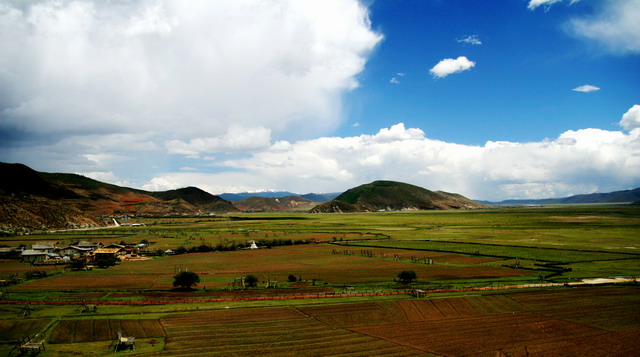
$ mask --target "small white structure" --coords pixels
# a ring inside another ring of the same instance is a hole
[[[123,332],[119,329],[117,335],[116,339],[112,342],[112,345],[116,345],[114,347],[114,352],[116,352],[129,349],[130,350],[135,351],[135,344],[136,340],[135,337],[131,336],[132,337],[127,337],[123,336]]]
[[[257,246],[255,241],[252,241],[250,246],[249,249],[258,249],[258,246]]]

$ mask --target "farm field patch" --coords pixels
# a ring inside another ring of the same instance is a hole
[[[638,303],[638,287],[601,287],[597,288],[560,288],[546,290],[437,299],[417,299],[377,302],[274,308],[243,309],[169,315],[160,320],[167,334],[165,351],[157,355],[284,355],[313,356],[335,355],[348,353],[359,356],[374,355],[399,355],[494,356],[501,353],[506,355],[559,356],[630,356],[640,344],[633,336],[640,332],[640,311],[631,307]],[[630,310],[622,317],[616,305]],[[618,327],[614,329],[601,324],[607,320]],[[578,315],[588,316],[583,319],[575,319]]]
[[[381,354],[395,356],[411,356],[424,355],[423,352],[342,329],[331,328],[325,324],[294,309],[288,308],[278,309],[245,309],[245,311],[225,311],[221,313],[201,314],[191,314],[180,316],[163,318],[162,322],[167,332],[165,351],[159,355],[177,355],[200,354],[225,356],[230,355],[303,356],[307,355],[320,356],[330,356],[349,353],[358,356],[376,355]],[[205,315],[209,319],[202,319]]]
[[[52,321],[48,319],[24,319],[22,320],[0,320],[0,342],[5,342],[15,340],[38,332]]]
[[[634,258],[640,259],[640,254],[624,254],[612,252],[608,252],[586,251],[563,249],[559,247],[553,249],[545,248],[511,246],[491,244],[433,241],[405,240],[407,241],[400,241],[356,243],[351,243],[352,245],[369,246],[374,246],[386,248],[407,249],[430,251],[449,251],[458,252],[464,254],[481,255],[530,260],[553,262],[562,262],[566,263],[603,260],[618,260]]]
[[[120,262],[114,267],[89,271],[61,271],[59,266],[35,266],[13,260],[0,260],[0,276],[42,270],[55,275],[3,287],[2,298],[18,304],[0,304],[0,332],[7,336],[0,349],[4,355],[13,340],[29,334],[44,333],[51,347],[43,356],[82,354],[95,348],[103,354],[119,328],[141,340],[139,355],[244,355],[311,356],[328,355],[453,356],[540,355],[629,356],[637,351],[640,320],[638,287],[631,282],[623,286],[578,287],[570,284],[586,279],[640,276],[640,209],[636,207],[554,207],[550,208],[345,214],[239,214],[221,217],[134,218],[147,226],[45,234],[0,238],[9,247],[43,241],[63,242],[90,240],[108,243],[149,241],[149,251],[220,244],[227,246],[261,240],[284,240],[291,244],[251,250],[196,252]],[[425,290],[527,285],[548,282],[557,283],[558,287],[435,293],[418,299],[409,295],[335,298],[334,293]],[[17,319],[24,302],[51,303],[80,303],[84,300],[129,305],[99,305],[96,313],[82,314],[76,305],[35,305],[27,319]],[[246,301],[204,302],[199,299],[265,297],[298,294],[326,294],[329,298]],[[199,274],[200,284],[192,291],[173,291],[173,276],[184,269]],[[230,289],[233,279],[251,274],[259,278],[256,288]],[[417,281],[406,283],[394,281],[400,271],[416,271]],[[265,289],[266,280],[278,280],[278,289]],[[134,304],[168,302],[178,302],[144,306]],[[535,264],[564,263],[554,267]],[[152,347],[148,339],[158,340]],[[434,264],[424,264],[428,257]]]
[[[124,336],[136,336],[137,338],[160,337],[164,337],[165,333],[158,320],[140,319],[129,320],[117,319],[84,319],[80,320],[63,320],[59,322],[53,331],[50,338],[49,343],[55,344],[62,343],[71,343],[101,341],[112,340],[117,334],[121,330]]]
[[[35,280],[31,280],[19,285],[10,288],[10,291],[69,291],[78,290],[82,291],[87,290],[120,289],[145,289],[150,288],[157,279],[162,276],[156,275],[144,275],[140,274],[136,275],[114,274],[93,274],[93,272],[74,272],[57,275],[47,278]]]
[[[51,273],[58,272],[64,270],[65,265],[50,265],[34,266],[15,260],[0,260],[0,277],[5,276],[5,277],[14,274],[22,275],[25,273],[35,270],[46,271],[44,272]]]
[[[251,274],[258,276],[263,281],[267,279],[277,280],[286,287],[287,276],[292,275],[310,282],[314,279],[320,284],[350,284],[391,283],[397,273],[403,270],[415,270],[422,280],[497,279],[508,277],[522,277],[530,272],[486,265],[500,260],[495,258],[471,257],[448,253],[432,252],[422,252],[418,255],[413,252],[396,249],[368,249],[375,257],[362,256],[359,249],[351,247],[352,255],[342,254],[342,247],[320,244],[275,247],[271,249],[247,250],[227,252],[193,253],[141,261],[127,261],[106,270],[68,272],[43,279],[33,280],[11,287],[10,291],[66,291],[172,289],[172,278],[178,266],[198,273],[201,278],[201,285],[211,289],[228,287],[234,278]],[[409,260],[414,254],[422,258],[429,257],[442,264],[430,265],[413,263]],[[403,259],[393,260],[395,254]],[[338,255],[332,252],[339,248]]]
[[[379,326],[357,327],[354,331],[393,342],[402,343],[415,348],[432,353],[451,356],[474,355],[493,355],[500,353],[522,355],[539,353],[549,355],[564,356],[601,356],[607,354],[607,339],[618,348],[623,347],[618,356],[628,355],[640,345],[635,341],[624,346],[624,339],[629,337],[629,333],[614,333],[575,323],[555,319],[530,313],[516,313],[447,320],[432,322],[414,322]]]

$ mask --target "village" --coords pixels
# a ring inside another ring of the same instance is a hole
[[[175,254],[172,250],[152,251],[148,249],[150,243],[145,240],[139,243],[129,244],[124,242],[116,243],[105,243],[98,241],[81,240],[72,244],[66,245],[58,245],[58,242],[39,242],[32,244],[30,248],[23,246],[18,247],[0,246],[0,259],[17,259],[21,261],[35,266],[42,265],[62,265],[66,264],[78,266],[82,263],[82,267],[86,269],[92,269],[91,263],[98,265],[102,262],[113,262],[140,259],[148,259],[148,256],[167,255]],[[114,264],[105,264],[108,266]]]

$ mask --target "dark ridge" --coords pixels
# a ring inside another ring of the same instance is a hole
[[[0,194],[11,194],[40,196],[53,199],[64,198],[76,198],[77,196],[74,192],[60,185],[57,185],[43,178],[42,174],[22,164],[18,164],[0,163],[0,171],[3,173],[0,176]]]

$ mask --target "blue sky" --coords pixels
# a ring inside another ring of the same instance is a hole
[[[337,192],[378,179],[403,181],[430,189],[457,192],[474,199],[542,198],[640,187],[640,16],[639,0],[316,0],[224,0],[214,1],[126,0],[115,2],[84,0],[0,1],[0,161],[24,163],[40,171],[77,173],[110,183],[152,190],[196,186],[213,193],[271,190],[299,192]]]
[[[481,145],[489,140],[536,141],[554,137],[567,130],[589,127],[617,130],[620,113],[624,113],[640,95],[640,59],[637,55],[620,55],[605,53],[595,45],[573,36],[567,26],[568,20],[592,15],[598,1],[583,1],[570,5],[567,1],[547,8],[528,9],[524,1],[376,1],[371,6],[372,27],[386,37],[370,58],[361,76],[362,86],[347,97],[347,124],[360,123],[360,130],[374,132],[400,120],[410,127],[420,127],[432,138],[459,143]],[[477,64],[470,71],[436,79],[429,75],[429,69],[443,58],[455,58],[465,56]],[[582,93],[570,90],[584,84],[591,84],[602,88],[598,92]],[[456,41],[474,36],[481,44],[476,45]],[[401,83],[395,84],[388,83],[394,76]]]

